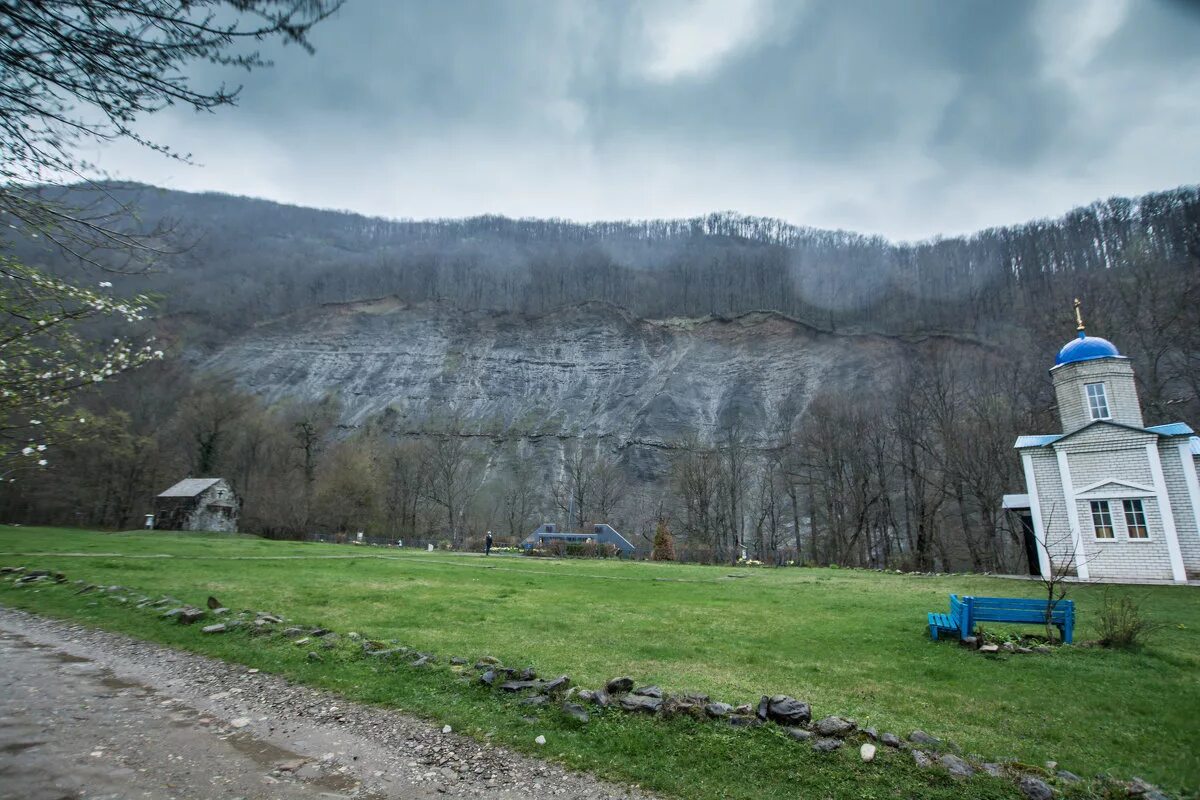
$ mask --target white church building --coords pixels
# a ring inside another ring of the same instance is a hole
[[[1063,433],[1019,436],[1015,445],[1022,461],[1027,494],[1005,496],[1004,506],[1024,521],[1031,573],[1048,575],[1052,563],[1084,580],[1185,582],[1200,575],[1200,484],[1197,477],[1200,440],[1184,422],[1146,427],[1136,389],[1133,366],[1108,340],[1086,335],[1076,300],[1078,336],[1062,348],[1051,371]]]

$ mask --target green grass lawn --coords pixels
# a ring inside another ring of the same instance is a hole
[[[1164,629],[1138,653],[1072,646],[1048,654],[991,658],[927,638],[925,612],[945,609],[947,593],[1036,597],[1038,584],[973,576],[926,577],[831,569],[762,569],[467,556],[188,534],[109,534],[55,529],[3,528],[0,532],[0,564],[57,568],[73,579],[122,585],[199,604],[211,593],[229,607],[270,610],[300,621],[401,642],[443,657],[495,655],[511,666],[533,665],[542,675],[570,674],[576,686],[596,686],[621,673],[672,690],[700,690],[728,703],[754,702],[760,694],[786,693],[812,703],[815,717],[837,713],[903,735],[917,727],[955,742],[968,754],[1040,764],[1049,759],[1080,775],[1140,776],[1179,793],[1200,787],[1200,591],[1186,587],[1124,587]],[[850,749],[822,758],[770,729],[737,732],[720,725],[603,715],[581,730],[543,711],[551,737],[543,756],[685,797],[958,797],[965,791],[937,773],[916,771],[900,754],[885,753],[881,763],[861,766]],[[306,663],[297,648],[236,635],[202,638],[197,629],[174,625],[57,587],[19,590],[4,588],[0,603],[60,615],[284,673],[364,699],[404,708],[528,750],[534,733],[513,704],[457,682],[448,670],[424,672],[369,663],[347,651],[336,666]],[[1078,610],[1077,642],[1092,638],[1104,588],[1082,585],[1070,591]],[[992,779],[973,779],[968,797],[1013,796],[1012,786]]]

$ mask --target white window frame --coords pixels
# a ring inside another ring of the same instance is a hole
[[[1122,517],[1125,527],[1126,539],[1131,542],[1144,542],[1152,540],[1145,507],[1145,502],[1143,498],[1126,498],[1121,500],[1122,506]],[[1142,523],[1141,527],[1145,530],[1145,536],[1137,537],[1131,535],[1130,516],[1129,505],[1137,503],[1137,513],[1140,513]]]
[[[1084,396],[1090,420],[1095,421],[1112,419],[1112,411],[1107,394],[1107,385],[1103,382],[1084,383]],[[1098,387],[1098,392],[1093,396],[1093,387]]]
[[[1089,500],[1089,509],[1091,513],[1093,537],[1096,541],[1105,542],[1115,541],[1116,537],[1116,528],[1112,513],[1110,502],[1107,500]],[[1109,536],[1099,536],[1098,531],[1101,526],[1097,524],[1097,515],[1098,513],[1107,518],[1107,528],[1109,532]]]

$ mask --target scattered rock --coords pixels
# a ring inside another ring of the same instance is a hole
[[[451,733],[455,730],[452,728],[448,725],[443,725],[442,728],[442,733]]]
[[[499,659],[495,657],[491,656],[484,656],[479,659],[479,663],[495,666],[501,663]]]
[[[768,718],[768,714],[770,699],[766,696],[762,696],[755,710],[756,716],[761,720],[766,721]]]
[[[611,702],[611,698],[607,691],[602,689],[598,690],[588,690],[580,690],[578,695],[580,700],[584,702],[591,702],[602,708],[608,707]]]
[[[733,714],[727,718],[729,726],[739,728],[748,728],[759,727],[763,725],[763,721],[754,715]]]
[[[979,647],[979,652],[986,654],[994,654],[999,652],[999,646],[995,644],[985,644]]]
[[[318,653],[314,651],[309,651],[306,656],[307,660],[311,662],[323,662],[322,656]]]
[[[304,637],[294,641],[295,646],[302,646],[310,642],[312,640],[308,637]]]
[[[836,716],[830,716],[820,720],[815,724],[814,729],[821,735],[827,737],[843,737],[847,736],[854,731],[855,727],[853,723],[843,718]]]
[[[813,742],[812,747],[813,751],[826,753],[831,752],[841,747],[843,743],[841,739],[833,738],[818,738]]]
[[[549,702],[550,698],[546,695],[539,694],[525,698],[518,704],[525,707],[540,707],[545,705]]]
[[[958,643],[971,650],[975,650],[979,649],[979,638],[974,636],[964,636]]]
[[[1018,783],[1018,788],[1027,800],[1052,800],[1053,796],[1053,791],[1044,781],[1032,776],[1023,776]]]
[[[1171,800],[1168,796],[1160,791],[1158,788],[1139,777],[1134,777],[1126,786],[1127,792],[1130,796],[1143,798],[1143,800]]]
[[[541,681],[531,680],[514,680],[504,682],[499,685],[500,690],[513,693],[518,692],[525,691],[532,688],[541,688]]]
[[[1081,777],[1067,770],[1058,770],[1056,774],[1058,779],[1068,783],[1077,783],[1082,781]]]
[[[520,672],[519,680],[526,681],[534,681],[538,677],[536,672],[532,667],[528,667]]]
[[[651,697],[659,699],[663,699],[663,692],[661,688],[655,685],[641,687],[633,691],[635,695],[647,697]]]
[[[1012,642],[1007,641],[1002,643],[1000,647],[1003,651],[1011,653],[1015,651],[1016,647]]]
[[[786,732],[789,737],[797,741],[805,741],[810,740],[813,736],[812,732],[800,727],[786,728]]]
[[[662,700],[657,698],[638,695],[627,695],[620,698],[619,702],[622,709],[629,712],[657,713],[660,709],[662,705]]]
[[[953,777],[962,779],[969,778],[975,774],[975,768],[958,756],[950,754],[946,754],[939,757],[939,762]]]
[[[233,719],[230,723],[231,727],[238,729],[246,727],[250,724],[250,720],[245,717],[240,717]]]
[[[365,654],[373,657],[384,658],[406,653],[408,648],[400,648],[370,649],[364,649]]]
[[[222,608],[223,604],[213,596],[209,596],[207,599],[207,606],[210,610],[214,610],[218,608]]]
[[[570,680],[568,675],[562,675],[543,684],[542,689],[545,693],[552,695],[560,694],[567,691],[570,685]]]
[[[546,745],[546,739],[544,735],[538,735],[534,740],[536,744],[541,745]]]
[[[1048,655],[1053,652],[1051,648],[1047,646],[1042,645],[1032,648],[1034,652],[1039,654]]]
[[[211,610],[214,616],[222,616],[230,613],[230,609],[223,607],[219,607]]]
[[[874,741],[879,739],[879,734],[876,728],[872,727],[869,727],[862,730],[863,734],[869,738],[870,740]]]
[[[212,625],[206,626],[201,629],[201,632],[207,634],[222,633],[227,630],[227,625],[223,623],[218,623]]]
[[[412,662],[411,666],[417,668],[425,667],[431,663],[432,657],[428,655],[423,655]]]
[[[811,719],[811,708],[809,704],[784,695],[776,695],[769,699],[766,710],[767,718],[781,725],[792,726],[807,724]]]
[[[589,722],[590,718],[589,714],[581,705],[574,703],[567,702],[562,705],[562,712],[578,722],[585,724]]]
[[[996,763],[984,763],[980,765],[980,770],[992,777],[999,778],[1003,778],[1005,775],[1005,771],[1003,765]]]
[[[704,706],[704,711],[707,716],[714,718],[721,718],[729,716],[733,709],[731,705],[721,702],[713,702]]]
[[[662,710],[663,716],[673,716],[682,715],[700,718],[704,716],[703,708],[702,704],[698,704],[680,696],[670,695],[664,699]]]
[[[468,663],[467,659],[460,657],[450,657],[450,664],[458,666],[466,665]]]
[[[894,748],[899,748],[902,746],[902,742],[896,734],[888,732],[884,732],[880,737],[880,741],[885,745]]]
[[[1035,651],[1027,647],[1021,646],[1017,646],[1014,650],[1015,653],[1020,654],[1031,654]]]
[[[918,767],[926,768],[932,766],[934,762],[927,754],[920,750],[913,750],[912,753],[913,758]]]
[[[300,636],[304,633],[303,629],[297,626],[293,626],[287,628],[282,631],[282,636],[293,637]]]
[[[606,691],[611,694],[622,694],[627,693],[632,690],[635,681],[630,677],[620,677],[609,680],[606,685]]]
[[[495,671],[491,670],[486,670],[479,678],[480,683],[489,686],[493,686],[497,678]]]
[[[863,743],[860,748],[860,757],[863,762],[871,762],[875,759],[876,753],[876,745],[869,743]]]
[[[914,730],[908,735],[908,740],[914,744],[929,747],[935,749],[940,748],[942,744],[941,740],[921,730]]]
[[[734,713],[742,715],[746,715],[754,713],[754,709],[748,704],[741,704],[734,709]]]

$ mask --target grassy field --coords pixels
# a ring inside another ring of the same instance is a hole
[[[1080,775],[1140,776],[1177,792],[1195,791],[1200,775],[1200,591],[1185,587],[1125,587],[1165,629],[1138,653],[1075,646],[1047,654],[991,658],[927,638],[925,611],[945,608],[948,592],[1036,597],[1037,584],[981,577],[926,577],[828,569],[755,569],[589,561],[558,561],[383,550],[185,534],[109,534],[51,529],[0,528],[0,564],[57,568],[76,578],[201,602],[211,593],[230,607],[276,611],[297,620],[400,642],[447,657],[493,655],[512,665],[534,665],[542,675],[568,673],[577,686],[596,686],[621,673],[672,690],[700,690],[726,702],[754,702],[760,694],[785,693],[812,702],[815,717],[835,713],[902,735],[916,728],[953,740],[968,754],[1040,764],[1049,759]],[[541,754],[615,778],[685,797],[962,797],[1012,797],[1012,786],[992,779],[974,779],[965,791],[935,772],[915,770],[901,754],[885,753],[881,764],[861,765],[849,749],[821,758],[772,729],[741,731],[683,720],[666,723],[608,714],[577,730],[552,711],[538,725],[552,741]],[[59,588],[0,590],[0,603],[68,617],[280,672],[366,700],[394,705],[529,750],[534,733],[515,705],[458,682],[448,670],[383,669],[347,651],[336,666],[307,663],[296,648],[235,635],[213,637],[80,596]],[[1078,640],[1091,639],[1103,588],[1081,585],[1070,592],[1079,609]]]

